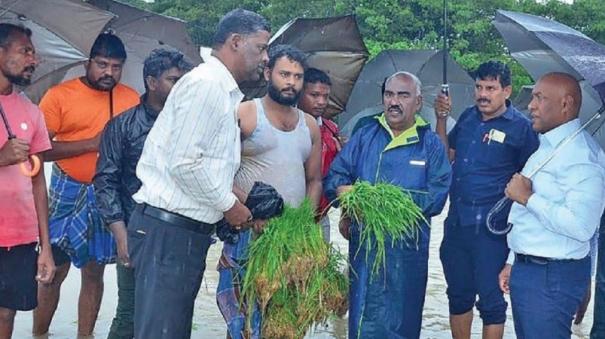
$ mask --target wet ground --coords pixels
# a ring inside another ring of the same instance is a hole
[[[421,338],[452,338],[449,331],[447,299],[445,295],[446,288],[441,266],[438,249],[443,235],[442,230],[445,213],[434,218],[432,230],[429,263],[429,275]],[[225,338],[225,326],[215,302],[215,291],[219,275],[215,269],[221,247],[220,241],[210,249],[207,261],[208,268],[199,294],[196,301],[193,327],[192,338]],[[77,330],[77,301],[80,281],[79,276],[79,271],[73,268],[62,287],[60,303],[48,337],[54,339],[75,338]],[[105,275],[105,293],[96,327],[94,338],[106,338],[116,306],[117,293],[115,269],[112,265],[107,267]],[[346,319],[338,319],[331,322],[327,327],[318,329],[306,337],[310,338],[347,338],[347,324]],[[31,312],[19,312],[15,323],[14,339],[30,338],[32,317]],[[573,339],[588,338],[593,316],[592,301],[582,325],[573,327]],[[342,252],[347,252],[347,242],[341,237],[336,228],[332,227],[331,239]],[[514,338],[514,333],[510,308],[505,330],[505,338]],[[481,338],[481,323],[477,314],[473,327],[473,338]],[[338,212],[336,211],[330,215],[334,223],[338,218]]]

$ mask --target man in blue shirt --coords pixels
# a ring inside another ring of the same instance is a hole
[[[504,196],[504,188],[514,173],[518,172],[538,146],[537,135],[532,131],[530,121],[521,113],[513,107],[508,99],[512,91],[510,70],[506,64],[495,61],[490,61],[480,65],[475,74],[475,105],[463,111],[450,133],[446,136],[447,113],[451,108],[449,98],[440,94],[435,101],[435,110],[437,117],[436,131],[449,150],[453,168],[453,178],[450,190],[450,203],[448,215],[444,227],[444,235],[440,255],[448,288],[448,293],[451,331],[454,338],[470,338],[474,305],[479,310],[483,323],[483,338],[502,338],[507,306],[498,284],[498,274],[504,266],[509,252],[505,236],[491,235],[486,226],[486,216],[495,203]],[[508,209],[495,217],[496,225],[505,225]]]
[[[574,136],[581,126],[578,115],[582,99],[579,83],[570,75],[563,73],[549,73],[540,78],[532,91],[532,100],[528,107],[531,113],[533,129],[540,133],[540,147],[528,160],[522,172],[513,176],[505,190],[506,196],[514,201],[508,220],[513,226],[508,238],[511,255],[500,275],[500,283],[503,291],[510,292],[516,334],[518,338],[570,338],[572,319],[586,291],[590,277],[590,241],[596,232],[605,203],[605,154],[589,133],[584,131]],[[555,156],[541,168],[539,167],[555,152]],[[537,169],[537,173],[529,179],[527,175]]]

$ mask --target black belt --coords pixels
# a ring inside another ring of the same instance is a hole
[[[214,233],[215,229],[215,225],[202,222],[198,221],[182,215],[151,206],[147,204],[141,204],[141,210],[142,214],[164,221],[173,225],[177,227],[204,234],[209,235]]]
[[[581,260],[582,259],[559,259],[544,257],[515,253],[515,260],[519,262],[527,263],[531,263],[541,265],[547,265],[547,264],[556,262],[558,263],[573,262]]]

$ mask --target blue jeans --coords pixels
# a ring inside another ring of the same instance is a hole
[[[510,283],[511,302],[516,335],[520,339],[548,339],[570,338],[572,321],[576,311],[586,291],[590,277],[590,256],[583,259],[570,261],[551,261],[541,264],[516,260],[512,268]]]
[[[594,317],[593,326],[590,335],[590,339],[605,339],[605,223],[601,223],[600,229],[598,251],[598,255],[596,275],[595,293],[594,300]]]

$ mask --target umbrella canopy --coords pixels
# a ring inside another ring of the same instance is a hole
[[[381,88],[385,78],[398,71],[405,71],[415,74],[422,83],[423,105],[425,112],[431,112],[423,115],[429,120],[433,117],[432,108],[435,97],[440,91],[442,80],[443,51],[433,50],[385,50],[365,65],[353,89],[346,106],[346,112],[339,116],[339,125],[344,126],[360,112],[371,107],[382,107],[382,101]],[[454,118],[458,116],[464,109],[473,104],[474,80],[448,55],[447,64],[447,74],[452,100]]]
[[[563,24],[545,18],[523,13],[498,10],[493,23],[504,39],[512,56],[525,68],[534,80],[549,72],[564,72],[572,75],[579,81],[582,89],[583,99],[580,117],[582,122],[587,121],[602,105],[602,101],[605,97],[605,46],[594,41],[585,35]],[[601,146],[605,148],[605,132],[601,127],[605,119],[588,126],[587,130],[594,135]]]
[[[297,18],[282,26],[271,39],[270,45],[283,44],[290,44],[300,49],[308,55],[307,61],[310,67],[315,67],[327,73],[332,83],[327,112],[328,118],[343,111],[352,89],[359,74],[369,55],[360,33],[354,15],[347,16],[315,19]],[[266,92],[266,83],[262,81],[251,84],[245,84],[241,87],[248,98],[263,96]]]
[[[184,54],[195,64],[201,62],[199,51],[192,42],[187,32],[186,22],[178,19],[161,15],[147,11],[113,0],[88,0],[88,4],[82,4],[89,8],[113,15],[108,24],[104,25],[105,30],[109,30],[121,38],[125,46],[127,54],[127,60],[123,70],[121,82],[132,87],[140,93],[144,93],[144,87],[142,71],[144,60],[154,48],[161,48],[179,50]],[[40,98],[49,87],[65,80],[84,75],[85,71],[83,67],[68,67],[63,72],[52,75],[53,81],[32,84],[28,90],[32,98]],[[61,20],[71,25],[72,21],[70,16],[64,15]],[[79,33],[80,26],[73,24],[70,29]],[[91,42],[84,54],[86,61],[90,52]],[[101,31],[98,31],[91,40],[93,41]],[[83,22],[81,27],[85,27],[88,22]],[[81,14],[75,14],[71,16],[76,18]],[[69,16],[70,20],[64,20]]]
[[[24,25],[33,31],[32,40],[40,61],[31,83],[45,83],[51,85],[61,80],[67,69],[86,62],[91,46],[97,36],[115,15],[94,7],[79,0],[0,0],[0,21]],[[33,93],[28,89],[28,93],[33,100],[37,102],[41,93],[37,94]]]

